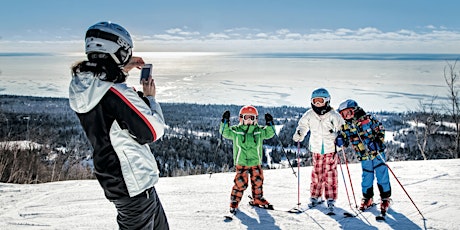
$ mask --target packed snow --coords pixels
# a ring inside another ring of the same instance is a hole
[[[387,162],[425,218],[424,220],[395,178],[391,175],[393,203],[388,212],[386,221],[376,221],[375,217],[379,212],[377,206],[353,218],[345,218],[343,213],[351,211],[339,166],[339,196],[336,206],[336,216],[327,216],[325,207],[314,208],[299,214],[285,212],[297,206],[298,198],[298,180],[290,168],[273,170],[265,170],[264,196],[273,204],[276,210],[269,210],[254,208],[248,205],[250,188],[246,191],[240,206],[240,211],[232,221],[225,221],[224,215],[228,214],[230,190],[233,184],[234,172],[167,178],[161,178],[156,187],[168,217],[171,229],[217,229],[221,230],[230,229],[359,229],[460,229],[460,207],[457,203],[460,189],[460,159],[438,160],[395,162]],[[14,229],[117,229],[115,208],[104,196],[101,188],[96,180],[80,180],[28,185],[0,183],[0,230]],[[311,167],[301,167],[299,172],[300,180],[300,207],[306,207],[308,198]],[[356,200],[360,201],[360,179],[361,169],[359,164],[349,164]],[[352,207],[356,206],[347,175],[346,166],[342,164]],[[378,189],[374,185],[375,197],[378,203]]]

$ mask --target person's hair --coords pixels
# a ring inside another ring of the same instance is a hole
[[[107,81],[116,83],[120,83],[125,81],[127,76],[120,68],[111,57],[101,58],[100,57],[107,54],[98,54],[100,58],[93,58],[89,57],[89,60],[82,61],[72,66],[72,71],[73,75],[82,72],[90,72],[94,74],[94,76],[99,78],[104,81]],[[104,74],[105,72],[105,76],[103,76]]]

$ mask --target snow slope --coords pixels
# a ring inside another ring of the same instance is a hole
[[[247,190],[240,206],[241,211],[233,221],[225,222],[223,217],[228,211],[229,196],[234,173],[227,173],[169,178],[161,178],[156,187],[168,216],[171,229],[185,229],[189,230],[200,229],[220,230],[231,229],[379,229],[460,229],[460,206],[453,203],[459,199],[460,182],[460,159],[444,160],[389,162],[390,166],[427,220],[423,219],[395,179],[391,176],[394,203],[389,211],[386,222],[377,222],[374,217],[378,212],[376,207],[355,218],[344,218],[342,213],[350,210],[343,183],[342,175],[339,168],[339,198],[337,202],[337,215],[331,217],[324,214],[325,208],[312,209],[300,214],[292,214],[283,211],[297,206],[297,179],[292,173],[292,169],[265,170],[265,182],[264,186],[265,196],[278,210],[266,210],[253,208],[246,204],[251,190]],[[101,188],[96,180],[82,180],[80,181],[69,181],[32,185],[24,185],[0,183],[0,229],[117,229],[115,208],[103,195]],[[300,167],[300,201],[304,207],[308,198],[311,167]],[[357,201],[360,199],[360,176],[361,170],[359,164],[349,164]],[[375,185],[374,191],[379,194]],[[354,202],[353,195],[349,199]],[[347,171],[345,177],[348,183]],[[347,182],[349,192],[351,188]]]

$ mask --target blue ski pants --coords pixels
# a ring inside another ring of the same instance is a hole
[[[362,171],[362,183],[361,183],[363,195],[364,197],[369,198],[373,197],[373,189],[374,177],[378,178],[377,179],[377,184],[380,192],[380,196],[383,198],[389,197],[391,194],[391,189],[389,177],[388,169],[385,163],[381,158],[385,159],[385,154],[383,152],[372,160],[365,160],[361,161]]]

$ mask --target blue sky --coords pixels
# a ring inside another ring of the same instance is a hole
[[[151,0],[131,1],[109,0],[80,0],[76,1],[54,0],[16,0],[3,2],[0,11],[0,52],[40,51],[44,49],[50,49],[69,51],[81,51],[84,33],[89,26],[99,21],[108,20],[122,25],[132,34],[137,51],[281,51],[322,52],[403,52],[460,53],[460,1],[389,0],[338,0],[322,1],[300,0],[237,0],[229,1],[207,0]]]

